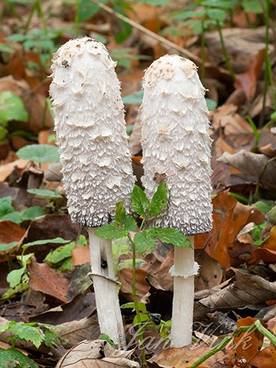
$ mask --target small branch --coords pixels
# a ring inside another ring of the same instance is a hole
[[[174,43],[152,31],[146,28],[140,24],[129,18],[115,11],[107,5],[103,4],[96,0],[91,0],[91,1],[110,14],[116,17],[126,23],[137,29],[150,37],[163,44],[169,48],[173,48],[186,57],[192,59],[192,60],[200,65],[202,62],[201,58],[198,57],[188,50],[183,48],[180,46]]]

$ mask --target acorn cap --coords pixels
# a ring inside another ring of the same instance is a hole
[[[211,153],[210,149],[211,141],[208,133],[209,125],[207,104],[204,97],[205,91],[198,77],[196,65],[189,60],[176,55],[166,55],[155,61],[146,71],[144,79],[144,94],[141,113],[142,123],[142,139],[144,174],[142,181],[148,194],[152,195],[157,185],[157,177],[161,178],[167,182],[169,193],[169,202],[167,212],[155,221],[155,226],[163,226],[174,227],[189,235],[210,231],[212,227],[212,211],[211,194],[212,190],[210,177],[211,173],[210,161]]]
[[[125,127],[123,102],[120,93],[120,85],[115,70],[116,63],[112,61],[104,45],[88,37],[71,40],[61,46],[54,56],[52,66],[52,81],[50,90],[55,118],[55,127],[61,160],[64,186],[68,201],[68,210],[72,220],[85,226],[94,227],[107,223],[114,214],[114,209],[117,202],[126,200],[131,192],[134,181]]]

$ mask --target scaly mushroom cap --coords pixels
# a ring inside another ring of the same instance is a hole
[[[54,56],[52,65],[53,77],[50,90],[55,118],[55,126],[61,161],[64,185],[68,200],[68,210],[73,222],[92,227],[99,226],[108,222],[114,213],[115,203],[129,197],[134,181],[125,128],[124,109],[120,93],[120,84],[115,72],[116,63],[112,61],[104,45],[88,37],[79,39],[70,40],[60,48]]]
[[[174,227],[189,235],[210,231],[212,226],[211,182],[210,153],[211,140],[208,134],[209,123],[207,106],[204,96],[205,91],[199,79],[195,64],[189,60],[175,55],[166,55],[157,60],[147,69],[144,79],[144,96],[142,106],[142,140],[144,171],[143,184],[147,192],[152,195],[157,185],[159,175],[166,180],[169,191],[169,203],[167,212],[161,217],[155,221],[155,225]]]

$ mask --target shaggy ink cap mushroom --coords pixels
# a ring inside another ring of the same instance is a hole
[[[191,61],[176,55],[166,55],[155,61],[146,71],[144,79],[144,96],[142,106],[142,140],[144,171],[142,181],[147,192],[152,195],[156,187],[155,179],[157,174],[165,176],[169,191],[169,202],[167,212],[155,221],[155,226],[165,226],[177,228],[187,235],[195,234],[210,231],[212,226],[211,182],[210,178],[211,172],[210,162],[211,152],[211,140],[208,133],[209,126],[208,111],[204,96],[205,90],[198,77],[196,65]]]
[[[59,48],[53,59],[52,70],[52,81],[50,90],[55,118],[55,127],[62,168],[64,186],[68,201],[68,210],[73,222],[79,223],[85,226],[94,227],[107,223],[114,214],[115,204],[128,198],[134,182],[125,126],[123,104],[120,93],[120,85],[115,70],[116,63],[111,59],[104,45],[88,37],[71,40]]]

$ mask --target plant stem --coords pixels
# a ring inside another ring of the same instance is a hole
[[[200,76],[201,80],[204,80],[205,78],[205,65],[206,59],[205,42],[205,29],[204,20],[202,20],[202,32],[200,38],[200,56],[201,60],[200,69]]]
[[[276,345],[276,336],[263,326],[261,322],[258,320],[257,320],[254,325],[255,325],[257,330],[263,335],[267,337],[272,343],[274,345]]]
[[[206,353],[201,356],[196,362],[192,364],[190,368],[196,368],[212,356],[223,349],[232,339],[231,335],[230,337],[226,337],[218,344],[212,349]]]
[[[272,98],[272,103],[275,110],[276,110],[276,97],[274,87],[272,67],[270,60],[269,53],[269,39],[270,17],[270,0],[264,0],[263,5],[264,16],[265,24],[265,55],[264,64],[265,62],[264,83],[265,81],[263,98],[262,111],[260,117],[260,127],[262,127],[264,122],[265,114],[265,110],[268,91],[270,86],[273,88],[271,88]]]
[[[221,27],[219,21],[217,21],[216,24],[217,24],[217,28],[219,35],[219,37],[223,54],[224,56],[224,60],[228,70],[233,80],[235,79],[235,76],[230,58],[230,57],[227,50],[225,45],[223,36]]]

